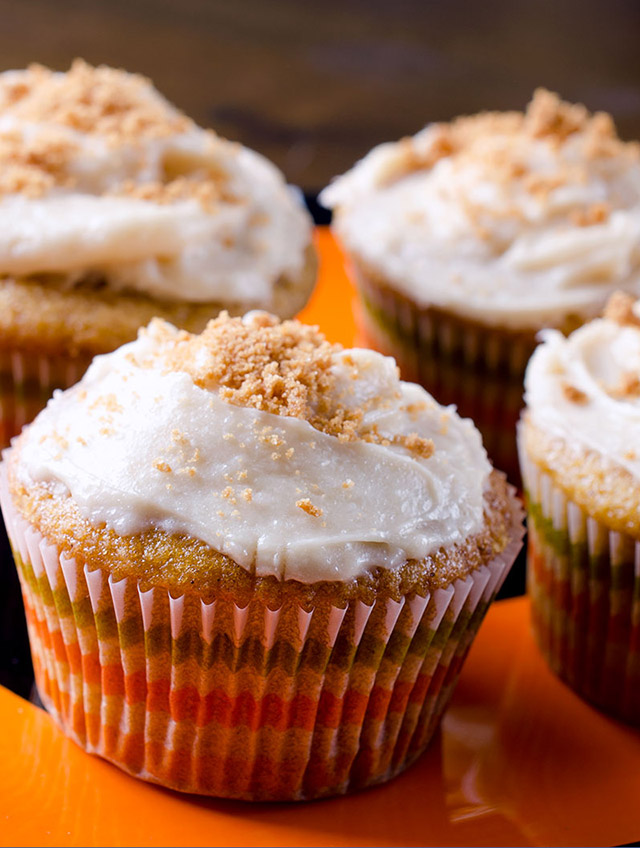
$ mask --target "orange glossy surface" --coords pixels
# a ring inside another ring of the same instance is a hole
[[[0,845],[284,845],[614,845],[637,840],[640,835],[640,733],[609,720],[578,699],[549,673],[530,637],[528,601],[519,598],[494,604],[475,642],[440,733],[418,763],[391,783],[353,796],[305,804],[265,805],[192,798],[144,784],[80,750],[60,733],[44,712],[0,688]]]
[[[355,290],[345,271],[344,255],[327,227],[317,227],[316,231],[315,242],[319,258],[319,272],[318,283],[308,304],[297,317],[303,322],[319,325],[329,340],[351,347],[362,341],[357,330],[354,314],[356,298]]]
[[[189,797],[147,785],[84,753],[59,732],[45,713],[0,687],[0,845],[256,845],[613,845],[640,840],[640,733],[606,718],[581,701],[551,675],[531,640],[528,601],[518,599],[494,604],[474,644],[440,733],[420,761],[393,782],[357,795],[308,804],[256,805]],[[343,272],[341,255],[327,232],[317,232],[322,261],[321,282],[302,318],[321,325],[330,339],[351,344],[358,340],[352,313],[342,306],[354,294]]]

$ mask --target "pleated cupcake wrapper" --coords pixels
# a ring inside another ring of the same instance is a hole
[[[66,388],[77,382],[83,375],[92,360],[87,356],[72,357],[67,355],[54,356],[44,355],[18,350],[0,350],[0,449],[8,445],[12,437],[18,434],[26,423],[30,422],[45,405],[56,388]]]
[[[454,315],[426,307],[421,308],[400,293],[380,283],[357,268],[353,271],[362,297],[362,316],[366,332],[375,347],[396,357],[404,377],[421,383],[442,404],[456,404],[461,415],[472,418],[482,434],[484,444],[495,465],[505,471],[513,482],[519,483],[520,479],[515,438],[515,428],[522,406],[524,371],[535,346],[533,334],[516,334],[458,319]]]
[[[521,546],[523,516],[514,511],[512,543],[495,561],[431,595],[379,600],[369,607],[356,599],[343,609],[325,602],[306,610],[292,600],[274,611],[257,597],[244,608],[222,598],[208,604],[193,596],[174,597],[160,587],[144,591],[133,577],[116,581],[103,569],[91,571],[59,551],[18,515],[11,502],[2,465],[0,499],[21,580],[37,682],[43,702],[61,727],[82,747],[105,758],[138,777],[184,791],[251,800],[295,800],[342,793],[389,779],[413,761],[427,745],[447,704],[472,639]]]
[[[520,438],[521,463],[528,508],[528,586],[531,599],[534,632],[541,650],[553,670],[580,695],[616,717],[640,725],[640,543],[629,535],[611,530],[587,513],[558,487],[550,476],[531,459]]]

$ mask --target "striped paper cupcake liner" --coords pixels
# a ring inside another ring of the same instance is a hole
[[[609,714],[640,726],[640,541],[620,532],[613,531],[587,513],[556,485],[552,478],[531,459],[520,438],[522,471],[528,512],[528,588],[531,599],[533,627],[539,647],[553,671],[581,696]]]
[[[488,608],[522,545],[522,516],[514,506],[512,541],[502,554],[467,577],[429,595],[377,600],[370,607],[355,599],[342,609],[324,601],[305,609],[293,600],[274,610],[257,598],[243,608],[224,597],[207,604],[193,595],[174,596],[160,587],[144,590],[133,577],[115,582],[106,569],[91,570],[58,550],[16,513],[9,495],[3,466],[0,499],[21,580],[37,683],[41,698],[55,720],[80,746],[107,759],[137,777],[183,791],[246,800],[298,800],[334,795],[386,781],[409,765],[426,747],[450,698],[466,654]]]
[[[536,345],[534,334],[487,327],[460,319],[449,313],[434,308],[418,306],[402,294],[356,268],[354,274],[361,296],[361,318],[367,338],[373,347],[396,358],[404,378],[419,382],[442,404],[455,404],[463,417],[471,417],[482,434],[484,445],[495,466],[505,471],[511,481],[519,485],[520,477],[515,436],[515,429],[523,403],[523,384],[526,365]]]
[[[81,378],[91,362],[91,357],[85,356],[73,357],[66,355],[53,356],[17,350],[0,350],[0,449],[9,445],[11,439],[20,432],[23,426],[32,420],[46,404],[56,388],[67,388],[75,383]]]

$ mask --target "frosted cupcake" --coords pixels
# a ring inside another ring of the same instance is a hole
[[[526,370],[526,409],[519,432],[520,454],[529,515],[529,546],[528,575],[535,633],[542,650],[554,671],[582,696],[616,716],[640,725],[640,455],[637,444],[640,433],[640,311],[638,303],[620,292],[611,298],[604,315],[566,337],[548,330]]]
[[[238,320],[221,315],[198,337],[157,320],[132,343],[96,360],[78,385],[56,396],[6,452],[2,472],[2,508],[21,577],[38,686],[44,702],[63,730],[84,747],[139,777],[184,791],[255,800],[316,798],[382,782],[406,767],[426,746],[448,701],[474,634],[522,544],[521,510],[502,474],[492,470],[474,426],[436,403],[422,388],[399,381],[395,362],[374,352],[332,346],[313,328],[254,312]]]
[[[288,318],[304,306],[316,276],[310,219],[275,167],[259,155],[201,128],[171,105],[144,78],[104,67],[93,68],[78,60],[67,73],[55,73],[39,66],[0,74],[0,447],[44,405],[55,387],[67,386],[78,380],[94,356],[135,338],[138,329],[157,315],[197,333],[223,308],[236,315],[258,306]]]
[[[462,414],[474,417],[495,464],[513,474],[516,464],[514,429],[522,402],[522,378],[539,329],[550,326],[568,332],[599,314],[609,294],[620,287],[640,296],[640,165],[638,145],[619,141],[610,117],[604,113],[590,114],[583,106],[566,104],[550,92],[538,90],[525,113],[486,113],[428,126],[414,137],[378,147],[322,193],[321,201],[335,210],[335,229],[349,254],[361,293],[366,330],[376,346],[395,355],[404,373],[422,382],[442,403],[456,402]]]

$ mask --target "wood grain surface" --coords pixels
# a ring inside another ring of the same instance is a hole
[[[35,60],[63,70],[78,54],[95,63],[103,62],[148,74],[165,94],[199,122],[265,153],[308,192],[319,189],[335,174],[342,172],[376,143],[416,131],[427,122],[485,108],[522,108],[537,85],[546,85],[593,108],[611,110],[625,137],[640,137],[640,2],[636,0],[461,0],[322,0],[20,0],[0,0],[0,68],[21,67]]]

